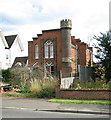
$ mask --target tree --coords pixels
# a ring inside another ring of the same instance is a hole
[[[95,45],[94,45],[97,50],[96,53],[95,57],[98,59],[99,59],[99,64],[103,64],[101,65],[105,66],[106,70],[106,75],[105,76],[109,82],[110,78],[111,80],[111,72],[110,74],[111,68],[111,32],[109,31],[105,33],[100,33],[100,36],[94,36],[94,40],[95,38],[97,40],[97,44]]]

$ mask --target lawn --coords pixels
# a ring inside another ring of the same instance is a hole
[[[55,99],[50,99],[49,102],[55,102],[64,104],[67,103],[78,103],[91,104],[111,104],[111,100],[84,100],[70,99],[59,99],[53,98]]]

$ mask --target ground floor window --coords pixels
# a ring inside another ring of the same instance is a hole
[[[49,71],[49,74],[53,75],[54,73],[54,64],[53,66],[52,62],[46,62],[46,69],[48,73]]]
[[[51,70],[50,69],[52,76],[54,73],[54,66],[51,66],[50,68]]]

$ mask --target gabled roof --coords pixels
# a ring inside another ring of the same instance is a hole
[[[5,36],[6,41],[8,45],[9,46],[4,49],[10,49],[12,46],[15,40],[16,42],[16,39],[19,46],[21,51],[24,51],[24,49],[22,45],[21,41],[18,35],[8,35],[10,36]]]
[[[15,40],[17,36],[18,35],[11,35],[9,36],[5,36],[5,38],[9,47],[6,49],[10,49]]]
[[[8,47],[7,41],[6,40],[1,29],[0,30],[0,36],[4,46],[4,48]]]
[[[12,67],[16,66],[14,65],[19,62],[23,64],[21,65],[24,66],[27,64],[28,57],[26,56],[24,57],[16,57],[12,66]]]

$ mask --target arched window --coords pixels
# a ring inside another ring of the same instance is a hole
[[[45,45],[45,58],[53,58],[54,57],[53,54],[53,43],[49,40],[47,40],[44,45]],[[49,52],[49,50],[50,50],[50,51]]]
[[[46,64],[46,69],[52,76],[54,73],[54,65],[51,61],[47,61],[49,62],[46,62],[45,66]]]
[[[20,62],[18,62],[14,65],[17,66],[22,66],[24,65]]]
[[[38,44],[36,44],[35,47],[35,59],[38,59],[39,57]]]

